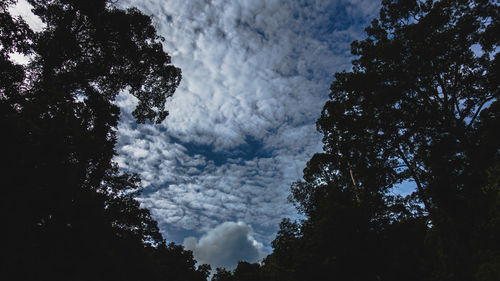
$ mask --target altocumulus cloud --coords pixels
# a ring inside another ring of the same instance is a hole
[[[123,170],[140,174],[146,191],[140,199],[142,205],[151,210],[167,240],[184,243],[201,263],[232,268],[238,260],[257,261],[270,251],[269,243],[273,238],[282,217],[297,216],[294,209],[287,201],[290,183],[300,178],[306,162],[313,154],[321,149],[320,136],[316,133],[314,124],[326,99],[333,72],[350,68],[350,42],[363,37],[363,27],[377,14],[379,1],[367,0],[248,0],[244,1],[216,0],[122,0],[118,4],[124,6],[136,6],[153,17],[159,33],[166,37],[165,48],[171,55],[174,64],[182,68],[184,77],[168,108],[171,114],[162,125],[137,125],[130,114],[135,104],[134,98],[124,93],[118,97],[117,103],[122,109],[122,116],[118,131],[117,155],[115,159]],[[10,12],[23,16],[35,30],[43,29],[43,24],[29,12],[30,6],[22,0]],[[20,61],[29,59],[18,55]]]
[[[257,262],[265,256],[262,250],[263,245],[255,240],[252,236],[252,228],[248,225],[242,222],[224,222],[208,232],[198,239],[194,237],[185,238],[183,244],[186,249],[193,251],[193,255],[199,264],[207,263],[212,265],[212,267],[223,267],[229,269],[234,269],[239,261]]]
[[[301,178],[306,161],[321,148],[320,136],[315,130],[315,122],[327,97],[333,73],[350,67],[350,42],[363,37],[363,28],[377,13],[378,1],[366,0],[328,0],[306,1],[273,0],[232,1],[226,0],[199,1],[170,0],[122,0],[119,5],[138,7],[147,14],[153,15],[159,33],[166,38],[165,48],[172,57],[173,63],[183,70],[183,79],[168,107],[171,115],[160,125],[136,125],[130,113],[136,101],[125,93],[119,96],[117,103],[122,109],[122,118],[118,129],[117,160],[123,170],[138,173],[143,180],[145,191],[140,199],[143,206],[151,210],[167,240],[181,242],[188,236],[199,237],[205,233],[199,240],[188,240],[186,244],[204,248],[211,233],[221,233],[221,222],[238,221],[244,223],[224,225],[224,229],[244,229],[245,224],[252,225],[254,240],[262,242],[264,251],[270,252],[269,245],[282,217],[297,217],[295,210],[287,201],[290,183]]]

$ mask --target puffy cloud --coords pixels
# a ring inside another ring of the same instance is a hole
[[[213,268],[220,267],[224,267],[228,269],[234,269],[239,261],[257,262],[265,256],[262,250],[263,245],[252,237],[252,228],[248,225],[242,222],[225,222],[206,232],[201,238],[190,237],[185,238],[183,244],[186,249],[193,251],[193,255],[200,265],[204,263],[210,264]]]
[[[172,57],[172,62],[183,70],[183,78],[179,88],[168,105],[170,116],[160,125],[136,124],[130,114],[137,101],[125,92],[115,100],[122,110],[122,116],[118,131],[117,155],[115,159],[123,171],[139,173],[146,189],[140,200],[142,205],[149,208],[169,241],[182,242],[195,253],[200,262],[208,262],[218,266],[235,265],[239,258],[255,262],[263,251],[270,252],[269,245],[282,217],[299,216],[287,200],[290,183],[300,179],[307,160],[316,152],[321,150],[320,136],[315,130],[315,122],[326,99],[334,72],[350,68],[350,41],[363,38],[363,28],[377,13],[379,1],[365,0],[243,0],[239,1],[223,0],[120,0],[118,6],[136,6],[144,12],[153,16],[158,32],[165,37],[165,49]],[[12,11],[28,19],[30,7],[22,0]],[[37,29],[43,27],[36,17],[26,20]],[[242,221],[251,224],[252,228],[243,223],[231,223],[226,221]]]
[[[42,21],[38,16],[34,15],[32,11],[31,11],[34,7],[25,0],[18,0],[15,4],[9,7],[9,13],[14,16],[18,16],[22,17],[27,24],[35,31],[42,31],[45,26]]]
[[[158,29],[166,38],[165,45],[172,55],[174,63],[183,69],[184,78],[169,107],[171,115],[164,124],[172,134],[184,142],[194,142],[214,145],[215,149],[221,150],[244,144],[246,135],[261,139],[267,137],[283,126],[294,126],[305,121],[311,123],[317,118],[325,99],[332,74],[338,70],[348,68],[350,64],[349,50],[351,41],[360,38],[361,30],[359,23],[363,18],[355,15],[365,13],[366,1],[237,1],[216,0],[212,1],[124,1],[124,3],[138,6],[146,12],[155,16]]]
[[[183,70],[183,80],[168,106],[171,115],[160,125],[135,124],[130,113],[134,105],[134,99],[126,94],[120,95],[116,103],[122,108],[122,117],[118,131],[117,160],[123,170],[140,174],[146,188],[141,200],[142,205],[151,210],[167,240],[181,242],[187,236],[198,236],[211,230],[224,221],[243,221],[252,225],[254,238],[263,243],[266,252],[282,217],[298,217],[294,208],[287,201],[290,183],[300,179],[307,160],[316,152],[321,150],[320,136],[315,130],[315,122],[327,97],[333,73],[350,67],[350,41],[362,38],[363,28],[376,13],[377,1],[361,0],[329,0],[305,1],[271,0],[234,1],[224,0],[200,1],[121,0],[120,5],[137,6],[147,14],[152,14],[159,33],[166,38],[165,48],[172,57],[172,62]]]
[[[45,26],[39,17],[33,14],[32,9],[34,7],[25,0],[20,0],[16,3],[8,7],[8,12],[14,17],[21,17],[28,25],[32,30],[37,31],[41,31]],[[33,55],[25,55],[17,52],[13,52],[9,54],[9,58],[14,62],[18,64],[26,65],[33,59]]]

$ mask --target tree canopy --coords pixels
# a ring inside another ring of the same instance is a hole
[[[500,7],[493,0],[383,0],[380,15],[366,28],[367,38],[352,43],[353,70],[336,73],[329,97],[316,126],[323,135],[324,151],[313,156],[305,167],[303,181],[293,184],[291,200],[306,218],[300,222],[284,219],[272,244],[274,251],[260,265],[241,262],[233,272],[218,268],[212,280],[500,280],[500,181],[499,20]],[[2,251],[7,260],[0,275],[7,280],[206,280],[211,270],[207,265],[196,266],[192,253],[177,245],[165,242],[148,210],[141,208],[135,198],[140,194],[140,180],[136,175],[123,174],[112,160],[120,111],[113,101],[121,91],[127,91],[138,99],[138,104],[133,114],[138,122],[160,122],[166,118],[165,104],[179,85],[182,73],[171,62],[149,17],[134,9],[120,10],[109,0],[28,0],[45,26],[41,31],[33,31],[20,17],[14,18],[7,10],[16,0],[0,1],[0,108],[3,150],[1,163],[3,192],[1,203],[4,216]],[[15,52],[31,58],[25,66],[10,57]],[[407,195],[397,194],[401,185],[413,185],[415,191]]]
[[[123,10],[116,7],[108,0],[27,0],[33,7],[33,13],[41,19],[44,25],[42,31],[33,31],[21,17],[13,17],[8,11],[9,6],[15,4],[15,0],[0,2],[0,107],[3,149],[1,162],[3,195],[1,201],[4,216],[2,254],[5,258],[1,275],[7,280],[207,280],[209,269],[206,265],[196,268],[192,253],[174,244],[167,245],[149,211],[141,207],[135,199],[140,193],[140,179],[136,176],[121,173],[113,160],[120,109],[114,104],[115,97],[123,90],[137,97],[138,103],[133,114],[138,122],[161,122],[169,114],[165,109],[166,100],[172,96],[181,80],[181,70],[172,65],[170,57],[163,49],[162,38],[157,34],[150,17],[133,8]],[[25,66],[11,59],[12,53],[20,53],[31,59]]]
[[[292,201],[306,217],[302,222],[283,221],[273,245],[274,252],[263,261],[259,280],[500,280],[499,216],[500,190],[498,185],[500,160],[499,43],[499,4],[484,0],[383,0],[379,17],[366,28],[367,38],[352,43],[353,70],[336,73],[329,97],[317,122],[317,128],[323,134],[324,152],[313,155],[304,171],[304,180],[291,185]],[[402,196],[398,190],[401,185],[413,186],[415,192]]]

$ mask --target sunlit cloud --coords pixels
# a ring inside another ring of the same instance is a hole
[[[234,269],[238,261],[259,262],[266,254],[262,251],[263,245],[252,236],[253,231],[250,226],[242,222],[225,222],[204,233],[199,239],[194,237],[188,237],[184,239],[183,246],[188,250],[193,251],[193,255],[199,264],[211,264],[214,268],[219,267],[223,267],[229,269]]]
[[[252,225],[252,237],[263,244],[262,251],[270,252],[270,243],[283,217],[298,217],[295,208],[287,201],[290,183],[300,179],[307,160],[322,147],[320,134],[315,131],[315,121],[319,116],[335,72],[350,68],[350,42],[363,37],[363,28],[377,14],[378,1],[221,1],[191,1],[129,0],[119,2],[124,6],[138,6],[144,13],[152,15],[159,33],[165,37],[165,49],[172,57],[172,62],[183,70],[183,81],[168,106],[170,116],[160,125],[138,125],[134,123],[130,113],[134,105],[133,98],[125,94],[120,95],[117,102],[122,109],[116,160],[123,170],[140,174],[146,188],[141,200],[142,205],[151,210],[167,240],[181,242],[189,235],[201,243],[200,236],[215,230],[222,222],[235,221]]]

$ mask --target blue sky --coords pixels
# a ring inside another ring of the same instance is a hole
[[[130,114],[135,102],[133,97],[122,93],[117,101],[122,109],[116,160],[124,170],[141,174],[145,190],[140,202],[152,211],[166,239],[181,244],[192,251],[199,262],[232,268],[238,260],[258,261],[272,250],[270,244],[283,217],[299,218],[292,205],[287,202],[290,183],[300,179],[307,160],[316,152],[321,151],[321,136],[316,132],[315,125],[327,96],[335,72],[350,69],[350,42],[364,37],[364,28],[378,13],[378,1],[362,0],[275,1],[171,0],[123,0],[118,3],[124,7],[133,6],[152,16],[159,33],[166,38],[164,45],[174,64],[183,70],[183,81],[168,106],[171,115],[160,125],[136,125]]]
[[[159,34],[165,37],[164,48],[172,57],[172,62],[183,70],[183,81],[168,105],[170,116],[160,125],[137,125],[131,115],[135,102],[134,98],[126,93],[120,94],[116,102],[122,109],[121,121],[118,128],[117,161],[123,171],[138,173],[143,180],[144,192],[140,199],[142,206],[150,209],[166,239],[183,245],[194,253],[195,258],[201,263],[210,263],[213,268],[221,266],[232,269],[240,259],[255,263],[273,250],[270,246],[282,217],[301,218],[288,200],[290,183],[300,180],[306,163],[314,153],[321,151],[321,135],[315,131],[315,123],[326,100],[334,72],[351,69],[350,41],[364,38],[364,28],[378,13],[379,1],[365,0],[318,0],[314,1],[266,0],[227,1],[223,0],[121,0],[117,4],[123,7],[135,6],[147,14],[152,15]],[[29,8],[23,0],[11,11],[24,16],[33,28],[40,29],[42,24],[29,13]],[[406,193],[414,187],[407,182],[399,192]],[[27,59],[17,55],[19,61]]]

